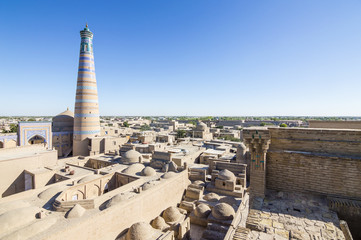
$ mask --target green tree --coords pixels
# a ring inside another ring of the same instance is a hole
[[[260,125],[261,126],[265,126],[267,124],[265,122],[261,122]]]
[[[10,124],[10,130],[5,130],[5,129],[1,132],[4,133],[17,133],[18,128],[18,124]]]
[[[142,125],[140,129],[142,131],[146,131],[151,129],[149,125],[145,124],[146,125]]]
[[[176,134],[177,138],[184,138],[186,134],[186,131],[184,130],[177,130],[177,136]]]
[[[32,118],[31,118],[26,121],[36,121],[36,119]]]
[[[281,122],[280,127],[288,127],[287,124],[283,123],[282,124]]]
[[[127,121],[123,122],[123,127],[129,127],[129,125]]]

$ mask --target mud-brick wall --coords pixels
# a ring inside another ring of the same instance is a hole
[[[266,188],[283,191],[292,191],[309,192],[351,198],[356,198],[361,199],[361,131],[357,130],[352,131],[344,130],[299,129],[289,129],[270,129],[271,143],[267,155],[266,182]]]
[[[361,156],[361,130],[350,130],[328,129],[318,129],[296,128],[270,128],[271,141],[270,150],[286,150],[310,152],[324,153],[346,155]]]

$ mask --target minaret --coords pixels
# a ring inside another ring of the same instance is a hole
[[[93,34],[89,29],[87,24],[84,30],[80,31],[81,39],[80,53],[79,62],[77,84],[74,116],[73,149],[73,156],[81,155],[85,156],[89,155],[88,144],[88,137],[92,137],[100,135],[100,126],[98,102],[97,87],[95,73],[92,38],[93,40]]]

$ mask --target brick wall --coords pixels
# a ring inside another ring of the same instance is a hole
[[[309,127],[312,128],[327,128],[346,129],[361,129],[361,121],[322,121],[310,120],[309,123]]]
[[[291,191],[310,192],[329,195],[361,199],[361,130],[312,129],[292,128],[270,128],[271,142],[267,155],[266,182],[266,188],[283,191]]]

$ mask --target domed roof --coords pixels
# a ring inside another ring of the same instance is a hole
[[[10,234],[4,237],[0,239],[4,240],[23,239],[29,239],[42,232],[48,229],[57,222],[57,218],[46,218],[41,220],[37,220],[26,226],[21,227],[20,229],[15,231]]]
[[[172,206],[170,207],[169,207],[165,210],[164,211],[162,215],[162,216],[166,222],[174,222],[179,220],[182,215],[176,207]]]
[[[60,113],[54,117],[53,118],[53,122],[56,121],[73,121],[74,119],[74,113],[67,108],[67,110],[61,113]]]
[[[222,170],[218,173],[218,178],[222,180],[235,180],[235,175],[230,171],[226,169]]]
[[[129,174],[135,174],[139,173],[144,169],[144,165],[139,163],[134,163],[136,164],[133,164],[127,168],[122,171],[122,173]]]
[[[212,210],[212,216],[216,218],[216,219],[223,220],[232,220],[235,214],[234,208],[229,205],[230,204],[224,203],[218,203]]]
[[[151,167],[148,166],[146,167],[141,171],[141,175],[144,176],[152,176],[156,175],[156,171]]]
[[[84,177],[77,181],[79,182],[76,183],[82,183],[90,181],[100,177],[100,175],[92,174],[94,175],[89,175]]]
[[[194,213],[197,217],[203,218],[207,218],[208,216],[211,212],[211,210],[209,206],[203,203],[200,204],[195,208]]]
[[[210,193],[206,194],[203,198],[208,201],[213,202],[217,202],[220,198],[221,197],[217,194],[212,192],[213,193]]]
[[[40,211],[39,207],[32,206],[28,207],[11,210],[0,215],[0,233],[10,232],[17,228],[30,224],[31,222],[35,220],[35,215]]]
[[[205,186],[205,183],[204,182],[200,180],[197,180],[192,183],[199,186]]]
[[[122,162],[131,163],[138,163],[142,158],[142,156],[138,151],[134,150],[130,150],[126,152],[125,152],[122,157],[123,157]]]
[[[14,200],[16,201],[11,201],[3,203],[0,204],[0,214],[1,214],[8,211],[20,208],[28,207],[32,205],[28,202],[21,200]]]
[[[204,131],[208,128],[206,124],[202,122],[198,122],[196,128],[196,129],[200,131]]]
[[[162,177],[162,178],[167,179],[171,178],[177,175],[175,172],[166,172]]]
[[[67,187],[66,184],[60,184],[62,185],[53,186],[45,190],[38,194],[38,197],[43,200],[48,200],[53,197],[60,192],[61,192]]]
[[[219,200],[220,203],[226,203],[232,206],[234,205],[238,205],[237,202],[237,201],[234,197],[230,196],[226,196]]]
[[[66,218],[78,218],[82,216],[85,212],[86,210],[81,205],[77,204],[73,207],[73,208],[69,210],[66,216]]]
[[[157,229],[162,230],[169,227],[169,226],[161,216],[157,216],[152,222],[152,224],[151,224],[153,228]]]
[[[133,224],[129,229],[126,235],[126,240],[148,240],[152,238],[154,233],[154,229],[152,228],[150,224],[143,222],[140,222]]]
[[[129,199],[135,196],[137,194],[133,192],[128,192],[126,193],[120,193],[114,196],[110,199],[106,205],[106,209],[107,208],[111,207],[121,202]]]
[[[153,182],[148,182],[144,184],[143,183],[142,190],[145,191],[153,187],[154,185],[155,187],[155,183]]]

